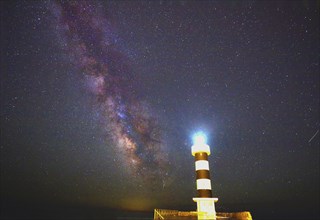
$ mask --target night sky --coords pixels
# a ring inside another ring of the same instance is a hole
[[[1,201],[2,213],[6,213],[8,204],[51,204],[133,210],[152,210],[158,208],[196,210],[196,205],[191,199],[196,196],[194,160],[191,154],[192,135],[199,130],[207,134],[212,153],[209,159],[214,198],[218,196],[217,210],[242,209],[252,211],[257,203],[276,214],[278,205],[292,211],[301,205],[306,210],[319,214],[319,73],[319,51],[320,47],[319,22],[320,1],[109,1],[105,2],[87,1],[1,1]]]

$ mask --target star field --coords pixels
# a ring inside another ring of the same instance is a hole
[[[253,211],[253,216],[259,216],[257,205],[269,207],[273,218],[282,206],[287,211],[297,210],[297,201],[304,201],[301,210],[319,214],[319,7],[319,1],[248,1],[238,2],[200,1],[40,1],[1,2],[1,189],[2,206],[6,211],[6,204],[27,202],[88,206],[136,210],[151,210],[155,208],[182,209],[196,209],[192,198],[196,193],[194,163],[191,153],[192,135],[200,130],[206,133],[212,154],[209,158],[214,196],[219,198],[216,210],[244,209]]]

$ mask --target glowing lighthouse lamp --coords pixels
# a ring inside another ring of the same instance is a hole
[[[212,193],[211,182],[209,172],[209,168],[208,155],[210,155],[210,148],[206,143],[207,139],[204,133],[199,132],[194,135],[193,139],[192,154],[195,158],[196,180],[197,189],[198,197],[194,198],[193,197],[193,201],[197,202],[197,211],[198,219],[205,219],[216,220],[215,202],[217,202],[219,198],[212,198]]]

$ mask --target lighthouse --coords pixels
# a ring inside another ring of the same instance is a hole
[[[192,154],[195,158],[196,182],[197,192],[198,196],[192,199],[197,203],[197,211],[198,219],[205,219],[216,220],[215,202],[217,202],[219,198],[212,198],[212,190],[210,177],[208,157],[210,154],[210,148],[207,144],[207,139],[204,133],[199,132],[194,135],[193,139]]]

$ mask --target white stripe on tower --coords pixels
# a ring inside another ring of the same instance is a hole
[[[199,160],[195,162],[195,165],[196,171],[199,170],[209,170],[209,164],[207,160]]]
[[[211,183],[210,179],[197,179],[197,190],[211,190]]]

